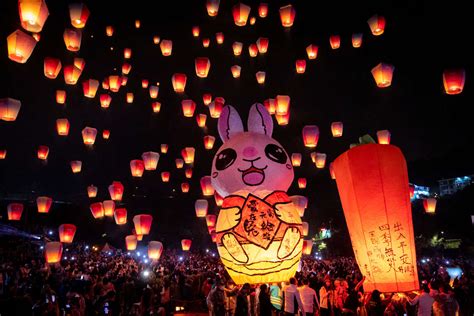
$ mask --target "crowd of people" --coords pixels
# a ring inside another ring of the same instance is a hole
[[[459,267],[463,273],[453,280],[446,271],[446,259],[435,258],[419,260],[418,268],[421,284],[420,291],[409,293],[396,293],[364,292],[364,280],[353,258],[337,258],[323,260],[310,256],[303,257],[299,272],[287,282],[256,285],[237,285],[229,278],[216,253],[209,250],[189,252],[166,250],[158,261],[154,262],[147,259],[145,253],[104,250],[82,244],[66,247],[63,253],[63,260],[57,264],[45,264],[40,245],[11,240],[3,242],[0,248],[0,315],[169,315],[187,312],[214,315],[299,315],[368,315],[424,315],[428,316],[473,315],[474,282],[473,265],[466,259],[450,260],[449,265]]]

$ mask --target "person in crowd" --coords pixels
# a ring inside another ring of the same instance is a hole
[[[266,284],[262,284],[261,286],[260,284],[260,290],[258,296],[259,307],[259,311],[258,315],[263,316],[271,316],[272,312],[272,305],[270,300],[269,289],[267,285]]]
[[[319,302],[315,290],[309,287],[309,282],[307,278],[304,278],[302,282],[303,286],[299,288],[298,289],[301,299],[305,315],[308,316],[314,315],[314,313],[315,309],[319,309]]]
[[[249,304],[248,295],[250,294],[250,290],[251,290],[250,284],[246,283],[245,283],[240,290],[237,296],[236,303],[235,316],[248,316],[249,312]]]
[[[376,290],[375,290],[368,296],[368,300],[365,305],[367,312],[368,316],[376,316],[383,315],[384,309],[384,307],[382,303],[381,295],[380,291]]]
[[[334,292],[332,288],[332,284],[331,280],[329,276],[324,277],[324,285],[320,288],[319,292],[320,302],[320,312],[321,316],[330,316],[332,313],[332,304],[334,296]]]
[[[224,287],[225,297],[225,302],[226,316],[232,316],[235,314],[236,304],[236,299],[238,291],[238,287],[235,284],[232,279],[229,279],[225,288]]]
[[[433,308],[433,304],[435,300],[430,294],[430,289],[427,284],[423,284],[421,290],[422,292],[413,299],[408,299],[408,302],[412,305],[417,305],[417,315],[420,316],[431,316],[432,314]]]
[[[283,309],[286,315],[296,315],[300,311],[304,310],[300,295],[297,287],[295,278],[290,278],[288,285],[283,288]]]

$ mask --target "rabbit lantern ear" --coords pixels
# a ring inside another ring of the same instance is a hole
[[[256,102],[251,108],[249,112],[249,116],[247,124],[249,132],[259,133],[260,134],[264,134],[271,137],[273,129],[273,121],[271,116],[263,105]]]
[[[240,133],[244,131],[242,121],[238,113],[235,108],[230,105],[226,105],[223,109],[219,118],[218,123],[218,129],[220,137],[223,142],[227,141],[236,134]]]

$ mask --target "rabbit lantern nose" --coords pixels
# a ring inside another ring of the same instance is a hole
[[[243,156],[246,158],[252,158],[257,156],[258,155],[258,151],[255,147],[251,146],[247,146],[249,147],[244,148],[243,152]]]

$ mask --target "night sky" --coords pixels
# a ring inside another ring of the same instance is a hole
[[[328,168],[319,171],[310,161],[310,150],[304,147],[301,132],[304,125],[318,124],[321,134],[316,151],[327,153],[327,165],[365,133],[374,136],[377,130],[390,129],[393,144],[401,148],[407,159],[410,180],[416,184],[435,185],[439,178],[473,174],[472,83],[471,17],[466,5],[428,1],[379,1],[349,2],[291,1],[297,12],[294,26],[287,30],[281,26],[278,9],[290,1],[269,1],[269,15],[264,19],[257,17],[258,1],[243,2],[252,7],[251,16],[257,16],[256,25],[239,27],[234,24],[231,9],[236,2],[221,0],[218,17],[208,17],[204,1],[85,1],[91,13],[83,32],[80,52],[66,51],[63,39],[64,28],[71,28],[67,1],[47,0],[50,13],[35,49],[25,65],[7,59],[6,37],[20,27],[16,0],[0,1],[0,52],[0,97],[18,98],[23,104],[16,122],[0,122],[0,147],[8,150],[7,159],[0,161],[0,213],[6,223],[6,205],[13,201],[25,202],[26,210],[18,227],[36,229],[35,225],[56,228],[60,223],[71,222],[78,226],[77,239],[111,241],[115,246],[122,247],[124,236],[131,233],[133,214],[148,213],[154,216],[153,233],[144,240],[165,240],[165,246],[176,246],[180,239],[192,237],[198,244],[211,244],[204,220],[195,218],[194,201],[201,196],[199,178],[210,174],[212,157],[221,144],[215,124],[201,98],[204,93],[221,96],[238,110],[245,122],[250,105],[281,94],[291,95],[290,122],[288,126],[275,125],[273,137],[282,143],[288,153],[303,152],[303,166],[295,169],[295,178],[308,177],[308,187],[301,191],[294,182],[288,193],[309,196],[309,205],[304,220],[309,221],[312,235],[324,224],[346,230],[335,182],[330,179]],[[124,48],[132,48],[131,69],[127,85],[112,95],[110,109],[100,108],[99,95],[105,91],[100,87],[94,99],[84,98],[81,81],[91,78],[101,81],[107,76],[121,73]],[[122,204],[129,212],[129,223],[124,227],[116,226],[112,219],[94,220],[89,210],[89,203],[109,199],[107,186],[115,180],[121,181],[126,188]],[[54,81],[43,76],[44,57],[60,58],[63,65],[72,64],[74,56],[84,58],[87,64],[76,86],[64,84],[62,69]],[[144,151],[159,151],[161,143],[169,144],[169,153],[161,156],[157,171],[145,171],[143,178],[133,178],[130,173],[129,160],[139,159]],[[197,148],[190,193],[182,194],[179,185],[185,181],[184,169],[175,169],[175,158],[181,158],[181,149],[191,146]],[[451,96],[444,93],[442,78],[443,69],[465,68],[466,82],[463,94]],[[395,68],[392,85],[384,89],[377,88],[369,70],[381,62],[393,64]],[[180,100],[191,98],[197,103],[196,113],[208,114],[207,128],[198,128],[195,118],[183,118]],[[153,113],[148,90],[141,87],[141,79],[160,84],[158,100],[162,104],[161,113]],[[295,59],[307,59],[305,48],[311,43],[319,46],[317,60],[307,60],[306,74],[295,74]],[[268,53],[252,58],[248,54],[248,46],[262,36],[270,39]],[[387,21],[384,34],[376,37],[371,34],[367,21],[374,14],[383,15]],[[36,214],[35,198],[41,195],[51,196],[55,202],[49,215]],[[207,78],[197,78],[194,69],[194,58],[210,57],[211,69]],[[177,72],[187,73],[186,94],[178,95],[172,90],[171,75]],[[164,57],[152,40],[155,35],[174,41],[172,57]],[[98,128],[98,136],[92,148],[83,144],[81,130],[86,126]],[[68,118],[71,125],[68,137],[56,135],[56,118]],[[330,124],[335,121],[344,122],[344,135],[340,139],[331,137]],[[49,145],[50,152],[46,164],[36,157],[38,145]],[[203,150],[203,135],[217,136],[213,151]],[[363,33],[363,46],[356,50],[351,44],[351,33]],[[55,91],[59,89],[67,90],[67,103],[61,106],[55,102]],[[341,35],[341,48],[333,51],[328,43],[330,34]],[[68,163],[72,160],[83,160],[82,173],[73,174]],[[231,46],[235,40],[244,43],[242,56],[234,57]],[[87,197],[86,187],[91,184],[99,187],[98,197],[92,200]],[[233,79],[229,68],[235,64],[242,66],[241,79]],[[266,71],[266,85],[256,84],[256,71]],[[171,171],[171,182],[162,184],[160,171]],[[108,24],[115,27],[114,37],[107,37],[104,30]],[[214,37],[217,32],[224,32],[224,44],[218,45]],[[194,25],[200,25],[201,37],[194,38],[191,31]],[[126,92],[134,92],[134,104],[125,103]],[[112,131],[109,141],[101,138],[103,128]],[[201,41],[204,36],[212,39],[209,48],[204,48]],[[141,28],[135,29],[135,19],[141,20]],[[217,207],[210,197],[211,210]]]

